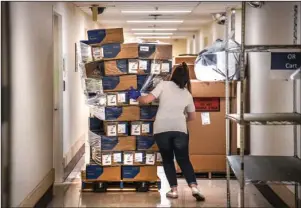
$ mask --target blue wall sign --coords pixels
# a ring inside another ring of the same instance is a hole
[[[271,55],[271,70],[295,70],[301,67],[301,52],[272,52]]]

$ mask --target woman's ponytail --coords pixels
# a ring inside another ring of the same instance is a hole
[[[191,85],[190,78],[189,69],[188,65],[184,62],[182,62],[182,67],[183,65],[184,70],[186,70],[188,75],[187,86],[186,86],[188,91],[191,93]]]
[[[172,75],[171,80],[172,81],[176,84],[182,89],[187,88],[187,89],[191,94],[191,86],[189,73],[189,69],[186,63],[184,61],[183,63],[176,67]]]

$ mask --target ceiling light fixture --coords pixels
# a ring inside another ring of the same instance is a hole
[[[173,33],[162,33],[158,32],[160,33],[133,33],[136,35],[173,35]]]
[[[148,10],[144,11],[138,10],[134,11],[130,10],[131,11],[121,11],[121,13],[191,13],[191,11],[189,10]]]
[[[135,38],[144,39],[170,39],[170,36],[140,36],[138,37]]]
[[[130,30],[134,31],[177,31],[177,29],[173,28],[134,28]]]
[[[183,23],[183,20],[128,20],[127,23]]]

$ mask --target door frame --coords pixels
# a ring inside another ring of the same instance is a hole
[[[61,183],[64,181],[63,152],[64,131],[63,112],[63,69],[63,64],[62,59],[63,55],[62,26],[62,15],[57,12],[53,8],[53,69],[53,84],[54,82],[53,93],[54,100],[53,107],[53,140],[53,166],[55,170],[55,183]],[[55,36],[57,36],[57,42],[55,42]]]

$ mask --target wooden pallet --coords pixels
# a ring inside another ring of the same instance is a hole
[[[85,192],[117,192],[121,191],[122,192],[142,192],[155,191],[159,191],[161,187],[161,183],[160,181],[152,182],[126,182],[122,181],[118,182],[109,182],[105,181],[101,182],[101,181],[92,182],[88,182],[83,180],[82,183],[82,191]]]
[[[224,172],[196,172],[196,174],[195,172],[196,178],[201,179],[225,179],[227,178],[227,174]],[[184,177],[183,173],[177,173],[177,177],[179,178],[183,178]],[[233,173],[232,172],[230,176],[232,180],[233,179],[235,178],[235,177]]]

